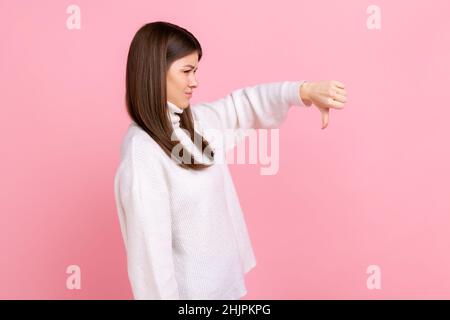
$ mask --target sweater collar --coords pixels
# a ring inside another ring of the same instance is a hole
[[[183,114],[183,109],[177,106],[173,103],[169,101],[167,101],[167,107],[170,119],[172,124],[174,128],[176,128],[180,126],[180,116],[182,112]]]
[[[211,164],[215,162],[210,160],[207,157],[202,155],[198,148],[194,144],[190,137],[184,131],[180,126],[180,116],[183,112],[185,110],[181,108],[169,101],[167,101],[167,106],[168,112],[175,134],[181,143],[194,157],[198,163],[207,163]]]

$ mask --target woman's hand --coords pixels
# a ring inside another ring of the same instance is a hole
[[[328,126],[329,118],[329,108],[341,109],[344,107],[344,103],[347,101],[346,97],[347,93],[346,93],[344,84],[338,81],[332,80],[331,81],[305,82],[300,88],[300,95],[303,100],[308,100],[314,104],[318,108],[322,115],[322,129],[324,129]]]

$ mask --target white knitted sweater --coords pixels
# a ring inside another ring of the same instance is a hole
[[[114,187],[117,210],[127,256],[128,274],[133,294],[135,299],[239,299],[247,293],[243,276],[257,264],[234,185],[225,161],[200,171],[184,169],[164,153],[160,147],[148,134],[132,121],[123,139],[121,150],[121,160],[115,176]],[[194,126],[199,133],[203,129],[234,130],[256,128],[276,128],[283,122],[291,105],[310,107],[300,99],[299,89],[304,80],[266,83],[235,90],[223,98],[210,103],[198,103],[190,107],[194,118]],[[184,110],[168,101],[168,112],[178,138],[183,141],[183,133],[179,131],[179,114]],[[226,145],[214,143],[214,136],[204,136],[216,150],[221,147],[225,151],[235,146],[238,140]]]

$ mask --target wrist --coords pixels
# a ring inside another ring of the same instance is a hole
[[[313,103],[312,102],[310,98],[309,85],[310,83],[306,81],[302,83],[302,84],[299,91],[300,97],[304,104],[308,106],[309,106]]]

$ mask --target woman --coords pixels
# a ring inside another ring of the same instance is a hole
[[[200,43],[188,30],[167,22],[153,22],[140,28],[133,39],[129,50],[126,73],[126,97],[127,111],[132,121],[124,137],[121,148],[121,161],[115,176],[115,194],[121,230],[127,254],[128,274],[135,299],[239,299],[247,293],[243,275],[255,266],[256,262],[239,201],[226,163],[218,161],[228,149],[234,147],[239,138],[227,140],[216,134],[205,135],[201,132],[237,132],[242,129],[278,127],[284,119],[291,105],[310,106],[314,103],[323,113],[324,128],[327,124],[329,107],[342,108],[346,94],[342,84],[336,81],[311,83],[303,81],[288,81],[262,84],[233,91],[225,97],[212,103],[200,103],[190,107],[189,99],[198,85],[195,76],[202,53]]]

